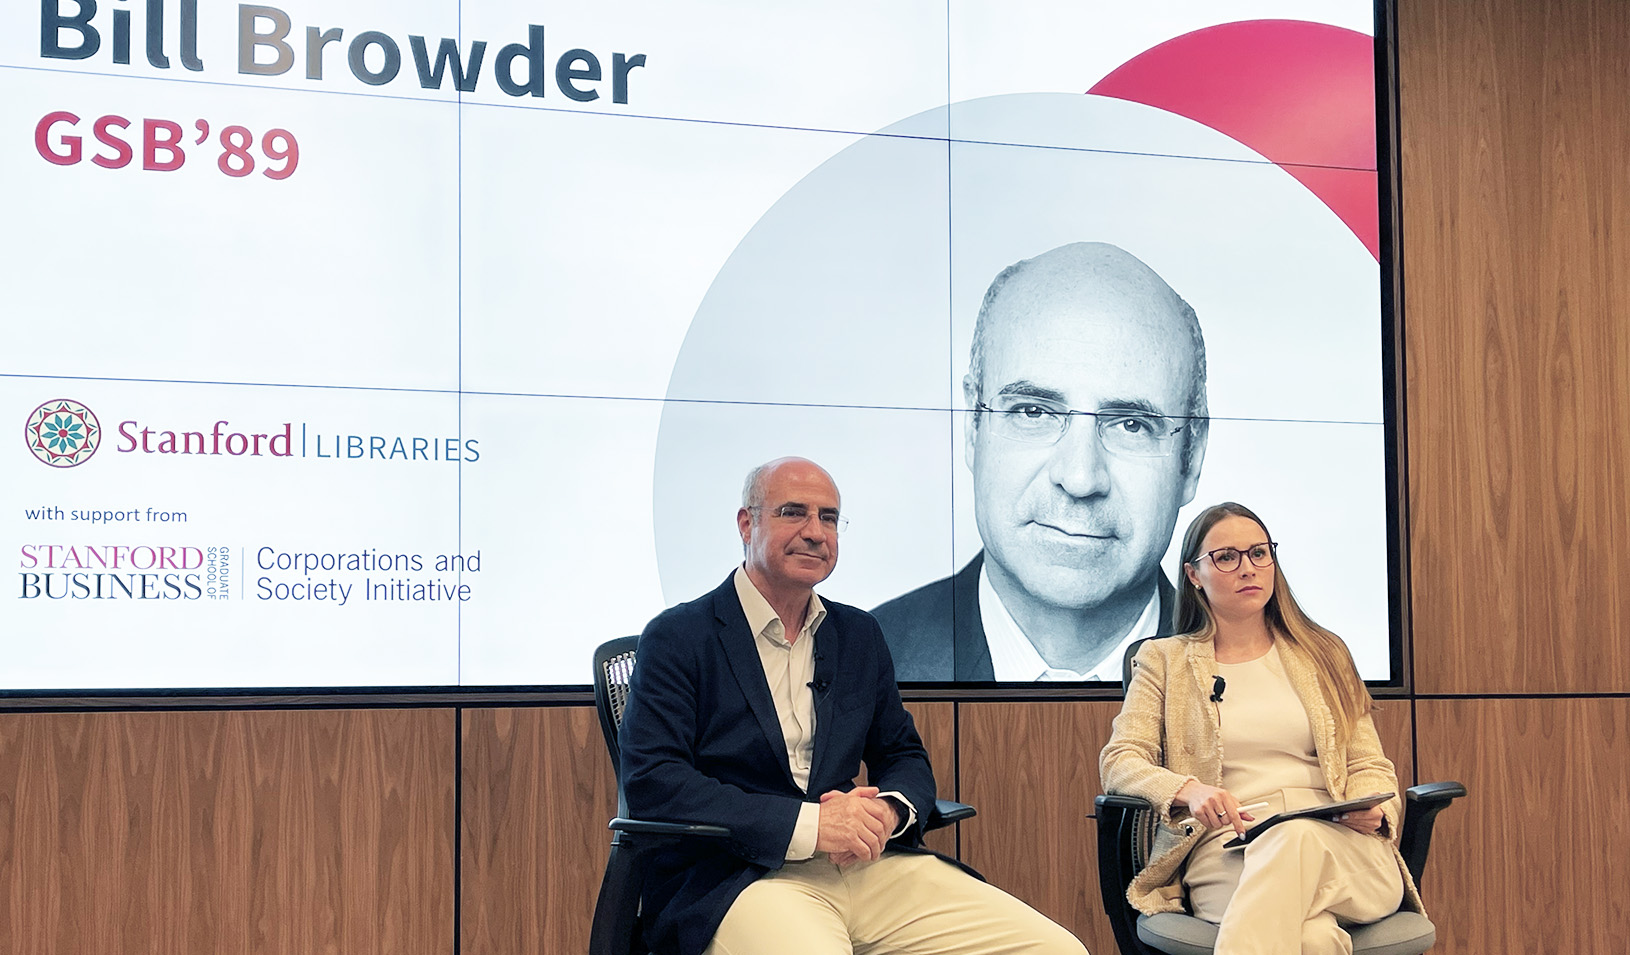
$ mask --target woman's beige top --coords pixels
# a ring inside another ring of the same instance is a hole
[[[1285,789],[1326,790],[1310,722],[1302,704],[1283,669],[1276,641],[1263,656],[1249,662],[1217,665],[1217,672],[1227,681],[1222,701],[1217,704],[1222,750],[1222,787],[1232,792],[1243,806]]]

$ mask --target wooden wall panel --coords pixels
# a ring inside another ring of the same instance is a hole
[[[1470,794],[1440,815],[1423,888],[1428,909],[1439,929],[1436,951],[1446,955],[1482,955],[1486,953],[1611,953],[1624,951],[1630,932],[1630,911],[1623,899],[1625,858],[1630,858],[1630,816],[1624,812],[1622,794],[1630,790],[1630,699],[1465,699],[1420,701],[1417,706],[1419,769],[1423,777],[1462,780]]]
[[[955,705],[948,702],[909,702],[907,706],[927,750],[934,771],[938,798],[956,800]],[[925,841],[934,850],[954,857],[957,853],[957,827],[953,826],[930,834]]]
[[[337,952],[388,955],[446,953],[452,940],[453,718],[446,710],[33,714],[0,715],[0,951],[15,955],[228,955]]]
[[[608,853],[611,833],[605,825],[617,813],[615,779],[594,707],[571,707],[471,709],[463,712],[461,955],[546,955],[587,950],[593,907]]]
[[[1409,700],[1389,699],[1379,701],[1373,717],[1384,752],[1395,765],[1400,787],[1407,789],[1418,781],[1414,775],[1413,728],[1412,704]]]
[[[978,806],[979,816],[962,827],[962,858],[995,883],[1075,933],[1092,952],[1115,952],[1112,933],[1102,909],[1097,880],[1093,799],[1101,792],[1097,756],[1110,735],[1111,722],[1121,708],[1118,700],[1075,702],[975,703],[959,704],[962,800]]]
[[[604,825],[616,812],[615,781],[593,707],[573,707],[474,709],[463,713],[462,952],[466,955],[513,955],[586,950],[595,898],[608,851],[610,834]],[[954,799],[954,706],[949,703],[913,703],[909,706],[938,773],[939,796]],[[954,855],[956,847],[954,830],[933,835],[934,848]]]
[[[1630,588],[1612,583],[1630,560],[1630,291],[1630,25],[1630,5],[1619,0],[1432,2],[1399,3],[1408,465],[1416,689],[1427,694],[1557,693],[1630,690]]]

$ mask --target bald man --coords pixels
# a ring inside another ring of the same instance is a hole
[[[1208,436],[1204,343],[1194,311],[1149,266],[1116,245],[1083,242],[1065,245],[1003,269],[988,289],[977,320],[963,394],[972,415],[965,430],[965,460],[973,475],[975,519],[985,549],[959,573],[890,601],[874,611],[891,647],[899,679],[910,681],[1119,681],[1122,651],[1135,639],[1167,632],[1173,589],[1159,568],[1180,508],[1194,497]]]
[[[645,882],[645,937],[653,952],[683,955],[848,955],[855,950],[886,955],[1087,955],[1074,936],[1026,905],[920,846],[924,820],[934,807],[935,785],[926,752],[900,698],[886,646],[874,620],[862,610],[818,597],[814,590],[835,568],[843,520],[837,488],[826,471],[804,458],[783,458],[749,472],[736,522],[746,559],[714,592],[662,612],[641,635],[620,737],[622,774],[629,811],[640,818],[728,826],[730,840],[684,842],[654,860]],[[863,761],[870,786],[854,785]]]

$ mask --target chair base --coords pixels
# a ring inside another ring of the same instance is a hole
[[[1400,911],[1377,922],[1348,928],[1353,941],[1353,955],[1423,955],[1435,942],[1435,926],[1423,915],[1414,912]],[[1216,924],[1191,916],[1175,913],[1162,913],[1153,916],[1143,915],[1137,919],[1137,936],[1142,943],[1168,955],[1213,955],[1218,928]]]

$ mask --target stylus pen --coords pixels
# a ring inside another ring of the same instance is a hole
[[[1240,813],[1250,812],[1259,809],[1268,808],[1271,804],[1267,801],[1263,801],[1240,807],[1236,812]]]

